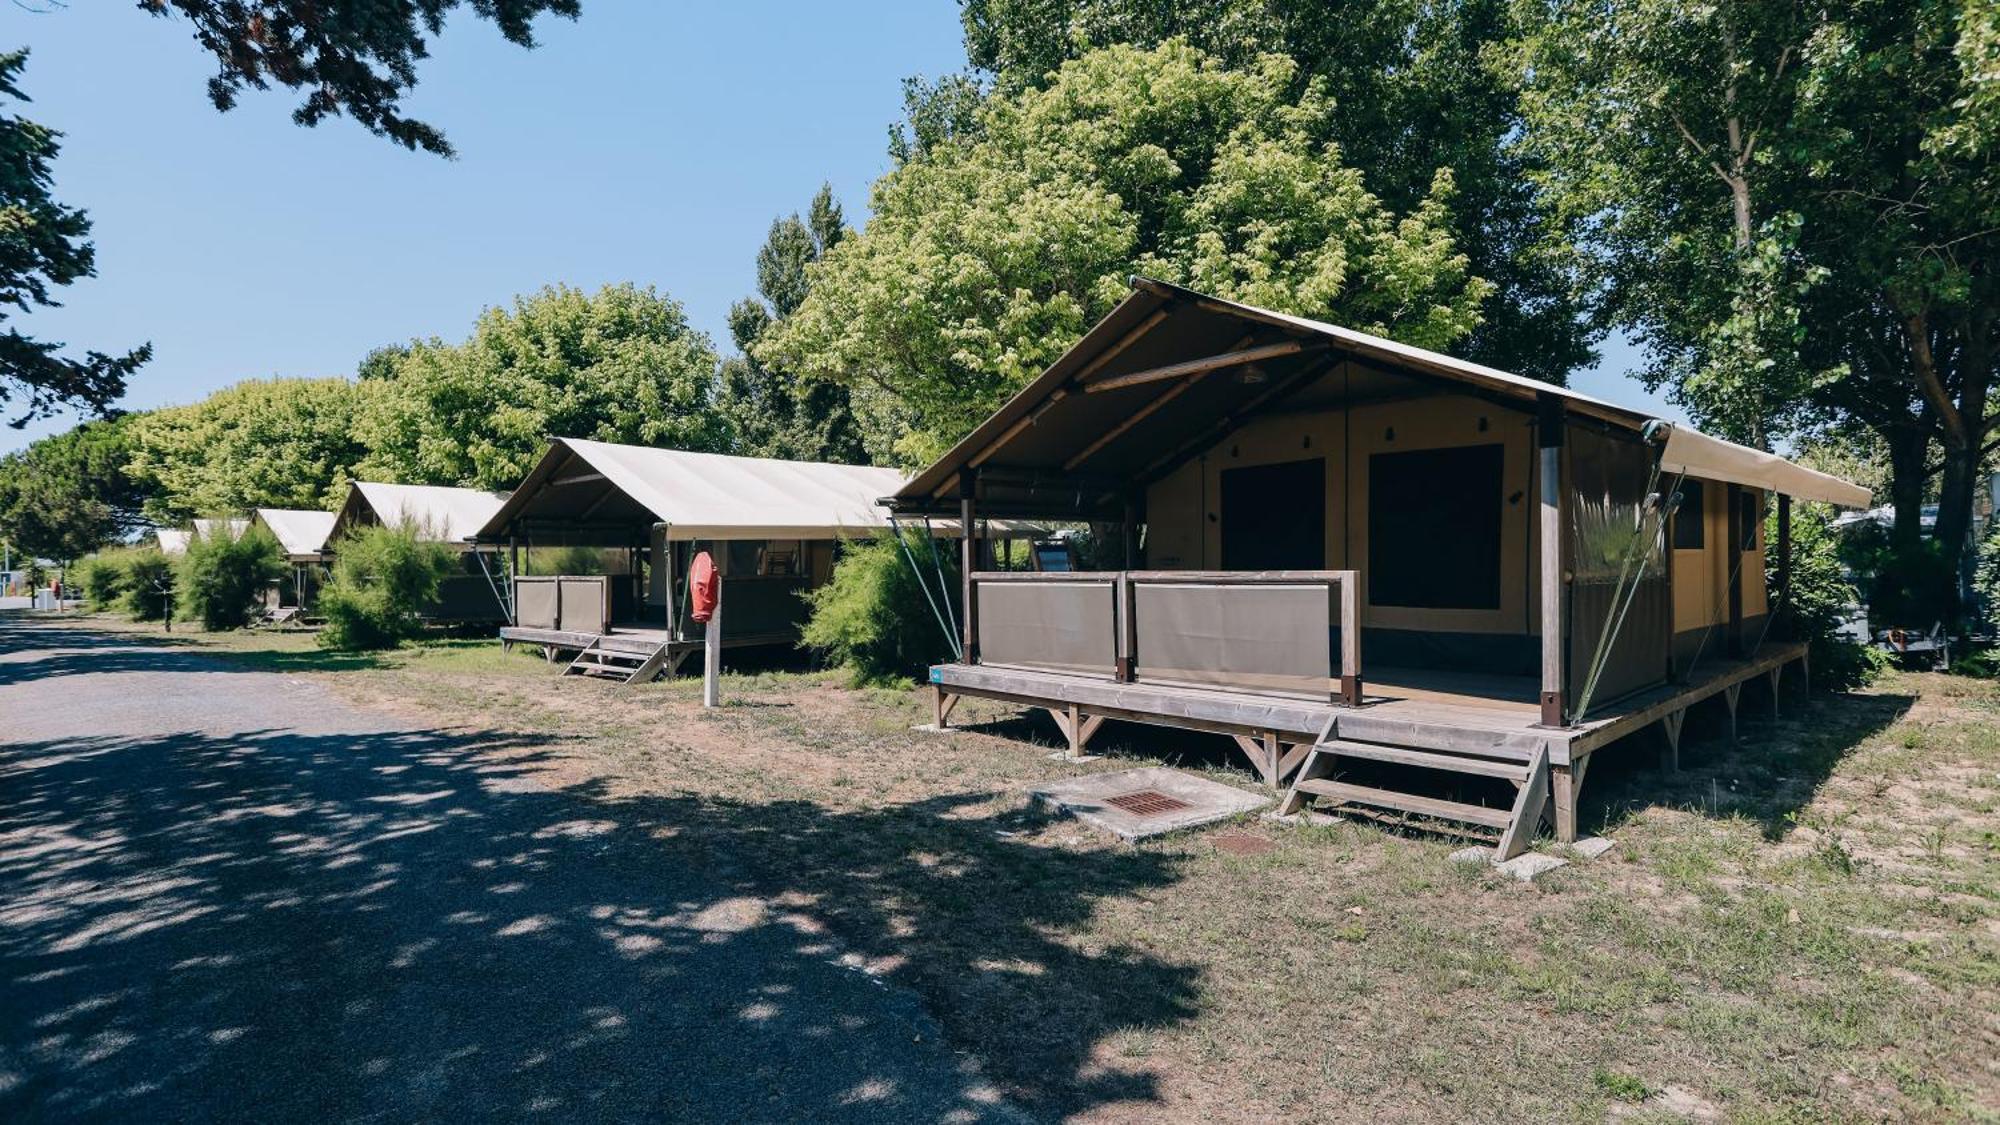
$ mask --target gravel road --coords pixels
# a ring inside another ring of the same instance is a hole
[[[40,617],[0,612],[0,1100],[0,1121],[393,1121],[440,1120],[911,1121],[1020,1119],[947,1048],[914,999],[838,962],[839,951],[809,923],[749,894],[727,874],[664,863],[650,833],[609,803],[549,789],[530,776],[546,742],[453,737],[350,706],[306,678],[265,672]]]

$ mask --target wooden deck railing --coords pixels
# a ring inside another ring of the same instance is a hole
[[[1315,698],[1355,705],[1362,699],[1358,590],[1354,571],[1197,572],[1193,571],[1107,571],[1062,573],[978,572],[972,576],[976,662],[1131,682]]]

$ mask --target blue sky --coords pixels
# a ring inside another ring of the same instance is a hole
[[[153,18],[118,0],[94,0],[40,13],[0,6],[0,43],[29,45],[27,115],[66,133],[56,171],[58,197],[92,214],[100,275],[63,292],[64,306],[14,320],[32,336],[111,351],[151,340],[156,357],[131,383],[129,408],[186,402],[246,377],[346,374],[371,347],[416,336],[464,337],[479,310],[555,281],[588,288],[625,279],[656,286],[683,301],[694,324],[726,344],[726,308],[753,288],[752,257],[773,216],[801,209],[822,180],[830,181],[856,226],[865,219],[867,186],[887,169],[886,128],[900,116],[902,78],[963,67],[956,3],[947,0],[895,0],[866,7],[817,3],[665,4],[590,0],[580,21],[542,20],[534,52],[510,46],[490,26],[462,14],[435,44],[408,109],[445,130],[460,154],[455,161],[405,151],[339,118],[307,130],[291,124],[289,93],[248,94],[231,114],[216,114],[203,93],[211,67],[181,21]],[[1609,347],[1605,366],[1575,381],[1585,391],[1636,403],[1644,392],[1620,374],[1632,362],[1628,348]],[[69,424],[66,418],[0,432],[0,452]]]

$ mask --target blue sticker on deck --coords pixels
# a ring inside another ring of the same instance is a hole
[[[930,682],[935,683],[941,683],[941,668],[933,666],[929,671]]]

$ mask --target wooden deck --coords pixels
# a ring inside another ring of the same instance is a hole
[[[932,669],[936,722],[944,727],[959,697],[989,698],[1048,710],[1078,754],[1103,722],[1112,719],[1210,732],[1232,737],[1269,786],[1281,789],[1291,775],[1310,773],[1320,754],[1371,759],[1481,776],[1507,776],[1525,793],[1533,788],[1536,769],[1544,769],[1559,839],[1574,839],[1576,796],[1593,753],[1658,723],[1667,739],[1662,765],[1676,767],[1681,727],[1690,706],[1719,698],[1732,735],[1742,686],[1760,677],[1770,684],[1774,709],[1780,675],[1788,664],[1806,664],[1804,644],[1768,643],[1746,658],[1709,660],[1684,683],[1667,684],[1606,704],[1569,728],[1542,727],[1534,679],[1382,667],[1371,672],[1362,706],[1346,707],[1325,700],[1296,698],[982,665],[945,664]],[[1301,776],[1287,805],[1298,805],[1298,789],[1353,797],[1352,788]],[[1462,805],[1465,821],[1485,822],[1485,811]],[[1425,800],[1411,796],[1402,808],[1429,813]]]
[[[613,652],[647,655],[663,647],[667,649],[667,675],[678,674],[681,664],[690,656],[702,651],[704,642],[700,638],[675,640],[667,629],[658,626],[614,624],[608,633],[600,634],[588,632],[508,625],[499,628],[499,637],[505,646],[517,644],[540,646],[552,661],[564,653],[579,653],[593,649]],[[758,634],[731,636],[724,634],[723,649],[797,644],[796,634]]]

